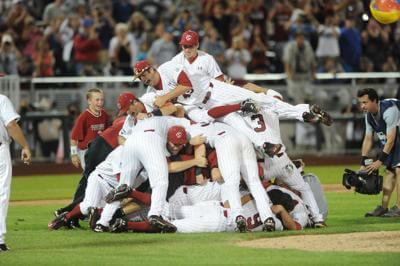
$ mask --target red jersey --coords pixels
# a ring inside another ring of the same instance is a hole
[[[119,131],[121,130],[125,120],[126,116],[123,116],[116,118],[113,123],[113,124],[100,134],[101,137],[104,138],[107,143],[114,149],[119,145],[118,143],[118,139]]]
[[[109,116],[105,110],[101,110],[100,115],[96,116],[88,109],[78,116],[78,117],[72,130],[71,137],[72,140],[78,141],[78,148],[82,150],[87,149],[89,143],[94,139],[103,131],[109,126]]]

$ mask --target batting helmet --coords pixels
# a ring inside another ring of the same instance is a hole
[[[121,114],[126,113],[129,107],[133,102],[135,100],[137,100],[137,98],[133,93],[129,92],[124,92],[119,95],[117,106],[119,110],[119,114],[117,115],[123,115]]]
[[[185,128],[181,126],[173,126],[169,128],[167,136],[169,142],[178,145],[186,144],[187,140],[187,134]]]

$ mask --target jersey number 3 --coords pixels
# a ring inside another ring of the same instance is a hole
[[[260,114],[256,114],[251,116],[251,120],[253,121],[257,120],[256,121],[258,125],[258,127],[252,128],[257,132],[261,132],[265,131],[266,127],[265,122],[262,115]]]

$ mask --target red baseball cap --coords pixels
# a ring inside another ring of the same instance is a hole
[[[169,128],[167,136],[168,141],[176,145],[186,144],[187,140],[187,134],[185,128],[181,126],[173,126]]]
[[[189,46],[197,45],[199,42],[199,37],[196,31],[188,30],[183,33],[179,44],[182,45],[191,45]]]
[[[150,64],[147,60],[143,60],[138,62],[137,62],[134,67],[134,78],[136,78],[140,77],[141,74],[144,74],[142,73],[152,67],[151,66]]]
[[[134,102],[132,101],[137,100],[137,98],[133,93],[129,92],[124,92],[120,94],[118,99],[117,106],[119,110],[118,116],[119,115],[123,115],[121,114],[126,113],[129,108],[129,106]]]

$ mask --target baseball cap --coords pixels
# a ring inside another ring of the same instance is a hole
[[[151,66],[150,64],[147,60],[144,60],[137,62],[134,67],[134,78],[138,78],[142,73],[152,67]]]
[[[12,43],[12,37],[10,35],[6,34],[5,33],[2,37],[1,43],[2,41],[3,45],[5,43]]]
[[[169,128],[167,136],[168,141],[174,144],[179,145],[186,144],[187,140],[187,134],[185,128],[181,126],[173,126]]]
[[[195,45],[199,43],[199,37],[196,31],[188,30],[183,33],[179,44],[182,45],[191,45],[189,46]]]
[[[86,27],[91,27],[94,23],[95,22],[91,19],[84,19],[82,25],[83,27],[88,28]]]
[[[124,92],[119,95],[117,105],[119,110],[119,114],[117,115],[121,115],[127,111],[129,107],[133,102],[133,101],[137,99],[137,98],[133,93],[129,92]]]

